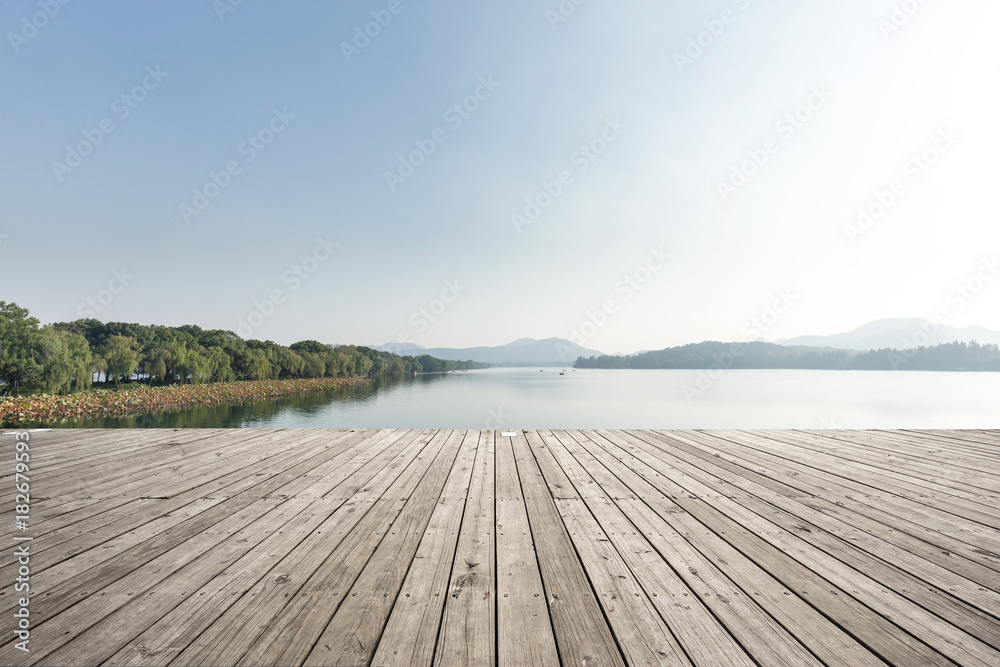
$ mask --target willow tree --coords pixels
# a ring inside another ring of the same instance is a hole
[[[42,368],[37,359],[40,353],[41,342],[38,319],[30,316],[28,310],[20,307],[15,303],[0,302],[0,379],[4,384],[4,390],[7,394],[13,389],[17,391],[22,387],[36,384],[41,376]]]
[[[140,360],[141,347],[134,337],[120,335],[111,335],[103,354],[106,365],[107,374],[114,377],[116,387],[120,387],[120,378],[130,378],[138,368]]]

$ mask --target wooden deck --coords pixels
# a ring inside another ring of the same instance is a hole
[[[376,430],[76,430],[31,433],[31,528],[14,533],[13,435],[3,434],[4,544],[0,566],[0,665],[563,665],[747,665],[1000,665],[1000,431],[546,431]],[[12,545],[30,543],[30,654],[15,648],[18,566]]]

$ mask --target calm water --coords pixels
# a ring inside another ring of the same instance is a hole
[[[702,374],[701,395],[685,396],[685,386],[695,387],[701,372],[686,370],[592,370],[552,369],[500,368],[381,381],[372,386],[240,405],[200,408],[155,416],[67,421],[53,426],[108,427],[497,428],[1000,428],[1000,373],[899,372],[792,370],[729,370],[709,385]]]

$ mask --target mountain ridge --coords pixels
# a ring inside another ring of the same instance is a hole
[[[581,356],[603,356],[602,352],[586,348],[566,339],[552,337],[544,339],[522,338],[503,345],[495,346],[481,346],[466,348],[452,348],[442,347],[426,348],[411,344],[388,343],[371,347],[377,350],[412,356],[429,355],[440,359],[483,362],[496,366],[539,365],[556,366],[560,365],[567,366]]]
[[[923,318],[882,318],[862,325],[850,331],[827,335],[806,335],[772,341],[777,344],[788,346],[813,346],[862,351],[887,348],[910,349],[924,346],[955,342],[969,343],[973,340],[981,344],[991,343],[1000,345],[1000,332],[979,326],[955,327],[936,323]]]

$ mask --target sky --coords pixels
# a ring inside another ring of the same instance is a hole
[[[4,137],[0,165],[0,300],[18,302],[44,323],[84,318],[223,329],[285,344],[304,339],[372,345],[402,341],[427,347],[499,345],[524,337],[563,337],[607,353],[625,353],[707,340],[774,339],[845,331],[883,317],[914,317],[1000,329],[999,118],[1000,43],[994,38],[1000,5],[988,2],[726,0],[698,3],[593,0],[422,3],[406,1],[269,3],[258,0],[151,2],[6,1],[0,8],[0,117]]]

